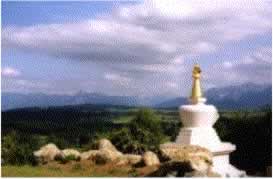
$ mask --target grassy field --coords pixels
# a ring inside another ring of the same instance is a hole
[[[71,161],[65,164],[61,164],[57,162],[51,162],[48,164],[40,166],[35,166],[25,165],[21,166],[7,165],[1,167],[2,177],[142,177],[156,170],[157,168],[156,166],[152,166],[139,168],[133,168],[130,166],[116,166],[115,163],[111,163],[103,165],[98,165],[94,164],[90,161],[81,161],[77,162],[75,161]]]
[[[53,162],[49,164],[41,166],[32,166],[28,165],[18,166],[9,165],[3,166],[1,167],[2,177],[102,177],[119,176],[121,177],[132,176],[133,173],[131,168],[129,167],[115,167],[112,165],[96,166],[98,165],[91,164],[91,162],[86,161],[85,163],[83,162],[72,162],[65,164],[60,164]]]

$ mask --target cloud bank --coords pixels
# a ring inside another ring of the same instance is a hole
[[[214,65],[212,67],[208,72],[209,75],[206,75],[205,78],[206,82],[213,86],[216,84],[220,85],[225,85],[226,83],[231,84],[239,84],[246,83],[250,82],[263,85],[272,83],[272,47],[264,47],[257,50],[244,57],[238,61],[231,62],[229,61],[225,61],[222,63]],[[213,81],[215,84],[212,84]]]
[[[185,85],[190,85],[189,78],[183,76],[191,70],[187,65],[187,59],[199,59],[205,54],[216,53],[219,48],[223,48],[226,43],[243,40],[252,36],[264,34],[271,31],[271,1],[259,0],[247,1],[243,0],[219,1],[203,1],[199,0],[185,1],[168,0],[170,1],[147,1],[137,4],[119,6],[110,13],[98,15],[96,18],[75,23],[55,24],[41,24],[25,27],[7,27],[2,30],[2,44],[4,48],[12,48],[46,55],[67,60],[89,61],[105,71],[103,78],[108,81],[112,81],[113,90],[118,90],[122,86],[128,90],[140,94],[154,93],[160,89],[160,93],[176,93]],[[255,72],[257,82],[265,77],[272,70],[267,67],[272,61],[262,55],[272,49],[268,49],[257,52],[254,56],[244,58],[239,62],[227,62],[213,66],[213,73],[226,75],[228,80],[246,81],[250,79],[248,75],[242,76],[242,73],[249,74]],[[216,80],[213,75],[210,79]]]

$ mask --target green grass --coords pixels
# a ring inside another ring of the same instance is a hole
[[[75,164],[70,164],[65,166],[67,167],[61,167],[61,165],[47,166],[31,166],[27,165],[19,166],[14,166],[10,165],[4,166],[1,167],[2,175],[2,177],[101,177],[122,176],[128,176],[128,170],[120,168],[118,169],[116,168],[100,169],[100,166],[88,167],[84,167],[77,163]]]
[[[23,166],[3,166],[2,169],[2,176],[5,177],[70,177],[89,176],[93,176],[90,171],[77,170],[69,171],[61,170],[60,168],[56,167],[36,167],[25,165]]]
[[[113,120],[113,123],[120,124],[128,124],[134,117],[135,116],[125,115],[127,116],[122,116],[117,118]]]
[[[50,176],[67,176],[67,173],[63,173],[59,168],[50,168],[34,167],[26,165],[24,166],[3,166],[2,169],[2,176],[5,177],[33,177]]]
[[[247,119],[251,117],[260,117],[266,115],[266,112],[260,111],[221,111],[218,113],[220,113],[222,117],[231,118],[242,118]]]

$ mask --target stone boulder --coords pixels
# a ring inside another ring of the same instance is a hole
[[[96,164],[104,164],[115,161],[116,160],[121,157],[122,157],[122,153],[121,152],[105,149],[101,149],[103,150],[99,150],[96,154],[94,158],[94,160]]]
[[[72,156],[76,157],[74,158],[76,159],[80,158],[80,154],[81,156],[80,152],[74,149],[66,149],[62,150],[62,152],[64,156],[65,157]]]
[[[37,159],[39,162],[43,163],[43,164],[53,160],[58,157],[64,157],[63,153],[62,152],[55,144],[51,143],[49,144],[48,144],[42,147],[37,151],[34,151],[33,154]]]
[[[84,152],[80,154],[81,161],[82,160],[94,160],[94,159],[99,151],[97,150],[90,150],[85,152]]]
[[[166,161],[161,164],[159,168],[154,172],[148,175],[151,176],[155,176],[159,177],[168,176],[176,176],[180,177],[184,176],[191,177],[215,177],[220,176],[212,171],[212,165],[213,161],[212,159],[213,155],[210,151],[202,147],[191,145],[186,145],[186,146],[174,144],[164,144],[160,146],[160,150],[161,158]]]
[[[190,162],[184,161],[168,161],[161,164],[158,169],[157,169],[153,172],[147,175],[149,177],[219,177],[221,176],[211,171],[205,171],[203,172],[194,170],[192,167]]]
[[[129,160],[124,156],[120,156],[122,157],[118,157],[114,162],[116,166],[124,166],[129,165]]]
[[[130,154],[126,154],[124,155],[123,155],[118,158],[117,157],[116,164],[117,165],[136,165],[142,162],[142,157],[139,155]]]
[[[98,150],[109,150],[115,152],[119,152],[116,148],[111,142],[110,140],[106,139],[100,139],[98,142]]]
[[[183,146],[167,144],[164,144],[160,146],[160,152],[162,157],[167,160],[189,162],[194,170],[204,172],[202,171],[207,171],[211,169],[213,162],[213,156],[211,152],[205,148],[199,146],[193,145],[187,145]]]
[[[148,166],[159,165],[160,163],[160,162],[156,154],[150,151],[148,151],[144,153],[142,159],[143,157],[143,161],[146,166]]]
[[[112,162],[123,156],[123,154],[117,150],[115,146],[107,139],[102,139],[98,141],[98,151],[95,156],[94,159],[95,163],[99,164],[103,164],[107,163]]]
[[[128,162],[128,164],[133,165],[135,165],[141,162],[142,160],[142,156],[140,155],[128,154],[123,155],[127,158]]]

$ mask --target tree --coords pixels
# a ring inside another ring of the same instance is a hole
[[[38,142],[37,138],[32,136],[27,136],[22,133],[23,134],[18,134],[14,131],[11,131],[11,132],[2,138],[2,157],[4,164],[14,164],[18,165],[27,164],[37,164],[33,155],[33,150],[37,150]]]
[[[125,127],[119,130],[116,130],[111,134],[110,139],[117,148],[123,152],[128,153],[132,153],[141,154],[145,151],[150,150],[157,152],[160,144],[168,139],[163,133],[161,126],[161,121],[159,116],[155,114],[152,110],[148,109],[140,109],[133,120],[129,123],[128,127]]]

